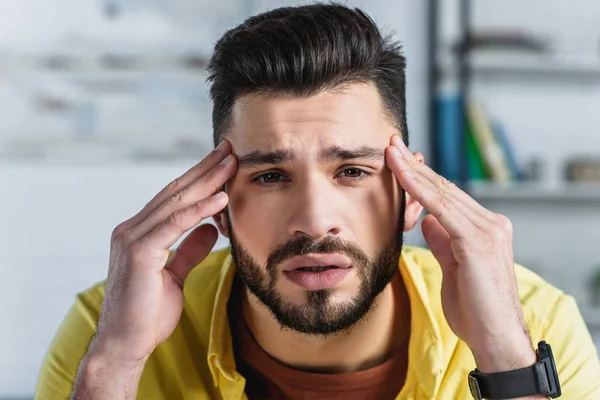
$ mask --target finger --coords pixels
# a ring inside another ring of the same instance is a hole
[[[191,270],[203,260],[210,252],[214,246],[218,238],[218,232],[215,226],[210,224],[203,224],[193,229],[190,233],[181,243],[177,248],[175,253],[168,262],[164,268],[172,272],[174,281],[182,288],[185,279]]]
[[[448,181],[442,185],[436,185],[409,165],[405,158],[399,156],[391,147],[386,150],[386,160],[389,167],[397,178],[400,184],[407,192],[440,221],[446,230],[454,237],[466,236],[473,227],[486,227],[490,223],[486,214],[491,212],[480,206],[475,208],[467,202],[451,194],[456,185]]]
[[[200,177],[205,174],[216,166],[232,152],[231,143],[227,140],[223,140],[222,142],[197,164],[191,168],[182,175],[174,180],[165,187],[148,203],[144,207],[140,212],[123,224],[126,228],[130,229],[145,219],[153,211],[158,207],[167,199],[177,192],[181,190]]]
[[[176,211],[184,209],[220,191],[222,187],[235,173],[237,169],[237,160],[235,156],[231,155],[225,159],[226,163],[218,165],[195,181],[191,183],[186,187],[174,193],[168,198],[143,220],[131,230],[130,235],[134,240],[145,235],[163,221]]]
[[[429,248],[442,267],[446,269],[450,268],[456,264],[450,243],[450,236],[437,219],[431,214],[429,214],[423,218],[421,226],[423,236]]]
[[[447,231],[454,237],[461,237],[467,235],[474,225],[469,219],[469,210],[465,210],[466,206],[448,195],[447,192],[440,191],[427,179],[411,170],[406,166],[406,162],[401,162],[394,159],[402,158],[393,153],[390,147],[386,151],[386,159],[390,168],[406,192],[439,220]]]
[[[440,190],[447,191],[450,196],[459,200],[465,203],[481,216],[487,216],[491,213],[478,203],[469,195],[463,191],[447,179],[437,173],[427,165],[417,160],[398,135],[393,135],[390,142],[391,145],[399,150],[401,155],[410,167],[409,171],[420,175],[425,178]]]
[[[228,195],[224,192],[220,192],[208,198],[191,205],[185,209],[179,210],[173,213],[141,239],[145,243],[151,242],[153,247],[157,249],[168,250],[180,239],[183,234],[197,225],[203,220],[215,214],[224,209],[228,202]]]

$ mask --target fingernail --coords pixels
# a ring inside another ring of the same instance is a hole
[[[224,198],[225,197],[225,193],[222,191],[221,191],[217,193],[213,195],[212,194],[212,198],[216,200],[220,200]]]
[[[398,140],[397,138],[400,147],[406,147],[406,145],[404,141],[400,135],[398,135]]]
[[[403,159],[403,156],[401,152],[398,148],[394,146],[393,148],[392,146],[392,150],[395,156],[399,158],[402,157]]]
[[[220,150],[224,147],[225,143],[225,140],[222,140],[218,145],[216,148],[216,150]]]
[[[230,156],[232,155],[229,155],[223,159],[220,163],[220,165],[226,165],[230,162],[232,157]]]

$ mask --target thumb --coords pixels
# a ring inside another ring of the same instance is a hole
[[[438,261],[443,269],[444,270],[453,266],[456,262],[453,255],[450,242],[450,236],[437,219],[433,215],[429,214],[423,218],[422,225],[422,230],[424,238],[434,256]]]
[[[165,267],[173,274],[175,282],[182,288],[185,279],[191,270],[205,258],[210,252],[216,243],[218,236],[218,232],[215,226],[210,224],[203,224],[193,229],[187,237],[180,244],[173,255],[167,263]]]

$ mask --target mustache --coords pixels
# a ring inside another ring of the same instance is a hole
[[[271,271],[279,264],[289,258],[309,254],[318,254],[316,253],[326,254],[337,253],[344,254],[354,261],[356,264],[364,266],[368,265],[370,260],[366,254],[358,247],[351,242],[342,239],[337,237],[328,237],[317,242],[307,236],[303,236],[289,241],[284,244],[274,251],[267,259],[267,270]]]

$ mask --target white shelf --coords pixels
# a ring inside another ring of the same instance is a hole
[[[551,186],[546,184],[525,182],[521,183],[509,183],[505,184],[497,183],[483,183],[475,182],[467,185],[467,191],[471,196],[477,200],[491,200],[495,201],[499,200],[514,201],[555,201],[576,202],[580,201],[589,202],[597,202],[600,206],[600,183],[596,184],[590,183],[564,183]]]
[[[596,78],[600,79],[600,58],[587,58],[559,57],[551,55],[511,54],[489,51],[473,51],[468,57],[468,62],[471,69],[474,73],[501,74],[522,74],[538,76],[548,75],[578,78]]]

